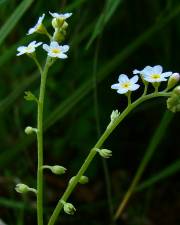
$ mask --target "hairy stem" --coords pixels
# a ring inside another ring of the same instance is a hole
[[[81,177],[85,172],[89,166],[93,159],[97,153],[96,148],[101,148],[101,147],[105,141],[118,125],[133,109],[143,102],[152,98],[159,97],[166,97],[170,96],[170,93],[158,92],[159,93],[154,93],[147,95],[141,97],[131,104],[127,106],[127,107],[119,116],[111,126],[107,126],[110,128],[105,130],[105,131],[95,145],[91,150],[80,169],[75,177],[72,182],[68,184],[68,186],[63,195],[57,204],[55,209],[54,210],[52,215],[49,220],[48,225],[54,225],[63,207],[62,201],[66,201],[71,194],[74,189],[78,183]]]

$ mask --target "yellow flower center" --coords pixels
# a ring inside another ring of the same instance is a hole
[[[160,74],[153,74],[152,73],[151,78],[155,79],[159,79],[161,77]]]
[[[123,83],[122,86],[124,88],[129,88],[130,87],[130,83],[128,81],[127,83]]]
[[[58,54],[62,51],[60,49],[54,48],[53,50],[52,48],[52,53]]]

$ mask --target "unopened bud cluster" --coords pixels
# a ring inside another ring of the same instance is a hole
[[[97,151],[101,157],[106,158],[110,158],[112,155],[112,151],[107,149],[101,149],[95,148],[95,151]]]
[[[73,204],[65,202],[66,201],[61,200],[61,204],[63,204],[63,206],[64,212],[70,215],[74,215],[74,214],[76,211],[76,209],[73,205]]]
[[[175,113],[175,112],[179,112],[180,110],[180,86],[177,86],[172,92],[171,96],[167,99],[167,108],[171,111]]]

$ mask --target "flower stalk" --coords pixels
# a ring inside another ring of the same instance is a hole
[[[41,78],[40,90],[38,104],[37,123],[37,139],[38,155],[38,159],[37,178],[37,213],[38,225],[43,225],[43,168],[42,170],[43,162],[43,114],[44,102],[45,92],[46,82],[47,76],[51,61],[51,59],[52,58],[48,57],[47,58]]]
[[[67,187],[67,188],[63,195],[57,204],[55,210],[54,210],[52,215],[49,220],[48,225],[54,225],[63,207],[62,201],[64,201],[66,202],[69,197],[78,183],[81,177],[85,173],[89,166],[92,161],[96,155],[98,153],[96,149],[100,149],[106,140],[115,129],[130,112],[140,104],[145,101],[153,98],[160,97],[168,97],[172,94],[170,93],[159,92],[157,93],[153,93],[145,96],[141,96],[141,97],[131,104],[127,106],[127,107],[110,126],[110,128],[108,124],[108,129],[105,130],[105,131],[95,145],[90,151],[88,155],[80,169],[77,174]]]

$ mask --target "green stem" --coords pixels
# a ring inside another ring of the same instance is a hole
[[[42,170],[43,162],[43,110],[45,91],[46,81],[47,75],[50,65],[50,58],[48,57],[45,64],[44,69],[42,72],[41,77],[40,91],[38,105],[37,125],[37,139],[38,155],[38,159],[37,178],[37,215],[38,225],[43,225],[43,168]]]
[[[109,128],[105,130],[105,131],[100,138],[93,148],[91,150],[83,164],[77,174],[73,180],[68,186],[63,195],[57,204],[55,209],[54,210],[52,215],[49,220],[48,225],[54,225],[57,219],[59,214],[63,207],[62,201],[64,201],[66,202],[68,198],[78,183],[81,177],[85,172],[89,166],[91,162],[97,153],[98,152],[94,149],[96,148],[100,149],[102,145],[109,136],[123,119],[136,107],[143,102],[152,98],[159,97],[166,97],[170,96],[170,93],[157,92],[159,93],[154,93],[144,96],[141,97],[131,104],[127,106],[127,107],[119,116],[114,122],[111,126],[108,126]]]

